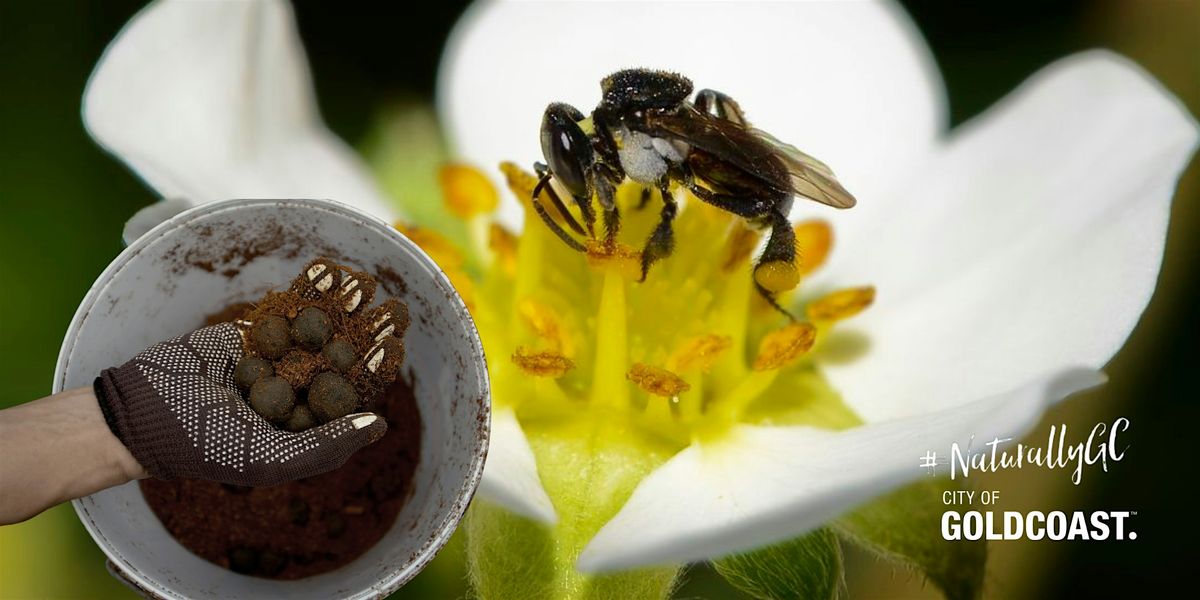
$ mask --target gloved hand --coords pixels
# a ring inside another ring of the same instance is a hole
[[[123,365],[103,371],[95,381],[95,391],[108,426],[149,474],[159,478],[181,477],[212,480],[243,486],[266,486],[316,475],[339,467],[358,449],[382,437],[388,427],[383,419],[372,413],[351,414],[312,429],[295,433],[278,430],[249,407],[241,397],[234,382],[234,368],[243,355],[243,335],[233,323],[210,326],[150,347]]]

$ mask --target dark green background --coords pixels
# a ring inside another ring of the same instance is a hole
[[[79,114],[82,88],[102,49],[142,3],[129,0],[72,4],[28,1],[0,4],[0,280],[0,408],[47,395],[59,344],[78,303],[96,276],[121,249],[120,230],[127,216],[156,198],[124,168],[96,147],[82,130]],[[1018,551],[996,549],[990,576],[996,596],[1102,596],[1141,592],[1188,578],[1198,533],[1185,478],[1193,476],[1187,460],[1194,423],[1200,422],[1196,308],[1200,303],[1197,281],[1197,170],[1194,162],[1176,199],[1160,288],[1143,322],[1109,370],[1112,381],[1106,389],[1052,411],[1045,423],[1067,422],[1085,429],[1095,422],[1126,415],[1132,419],[1130,458],[1111,473],[1077,489],[1066,489],[1061,478],[1028,486],[1021,479],[1005,493],[1053,503],[1042,508],[1139,510],[1139,540],[1125,543],[1032,543]],[[1099,46],[1114,48],[1140,61],[1188,104],[1194,115],[1200,110],[1200,2],[1003,3],[988,7],[906,2],[933,49],[949,90],[954,124],[978,113],[1038,68],[1073,51]],[[404,4],[411,12],[381,16],[386,7],[300,1],[297,17],[315,75],[322,111],[333,129],[353,144],[363,138],[376,113],[401,98],[430,98],[441,44],[462,6],[452,2]],[[38,595],[113,594],[120,589],[101,580],[102,557],[63,506],[30,522],[0,530],[0,557],[14,569],[12,558],[32,551],[40,577],[53,577]],[[851,555],[850,592],[855,595],[917,589],[903,574],[889,580],[887,569]],[[724,594],[703,571],[682,595]],[[0,598],[30,592],[5,585],[12,572],[0,566]],[[70,540],[43,539],[47,530]]]

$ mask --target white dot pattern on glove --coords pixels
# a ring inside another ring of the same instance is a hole
[[[259,415],[243,400],[234,383],[234,370],[243,353],[241,332],[231,323],[205,328],[151,347],[131,361],[186,433],[200,465],[181,465],[173,469],[186,476],[198,476],[232,482],[240,478],[209,474],[207,465],[225,472],[269,474],[266,479],[278,479],[278,468],[300,461],[302,457],[312,458],[298,471],[318,473],[338,465],[351,450],[334,441],[355,429],[347,418],[295,434],[279,430]],[[322,442],[332,443],[339,448],[328,448],[317,457],[313,451],[322,446]],[[248,477],[248,481],[261,482],[264,477]]]

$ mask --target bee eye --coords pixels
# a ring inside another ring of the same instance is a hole
[[[549,106],[545,111],[541,129],[541,144],[544,157],[552,173],[574,196],[586,196],[588,192],[585,171],[593,162],[593,152],[587,136],[576,122],[584,117],[578,110],[568,105],[555,103]]]

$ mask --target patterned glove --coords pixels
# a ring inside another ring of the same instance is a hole
[[[227,323],[208,327],[150,347],[123,365],[103,371],[93,384],[108,426],[149,474],[162,479],[177,477],[204,479],[245,486],[267,486],[315,475],[340,467],[356,450],[382,437],[387,428],[384,420],[369,412],[348,415],[307,431],[292,433],[276,429],[243,401],[234,383],[234,369],[243,354],[243,337],[235,325]]]

